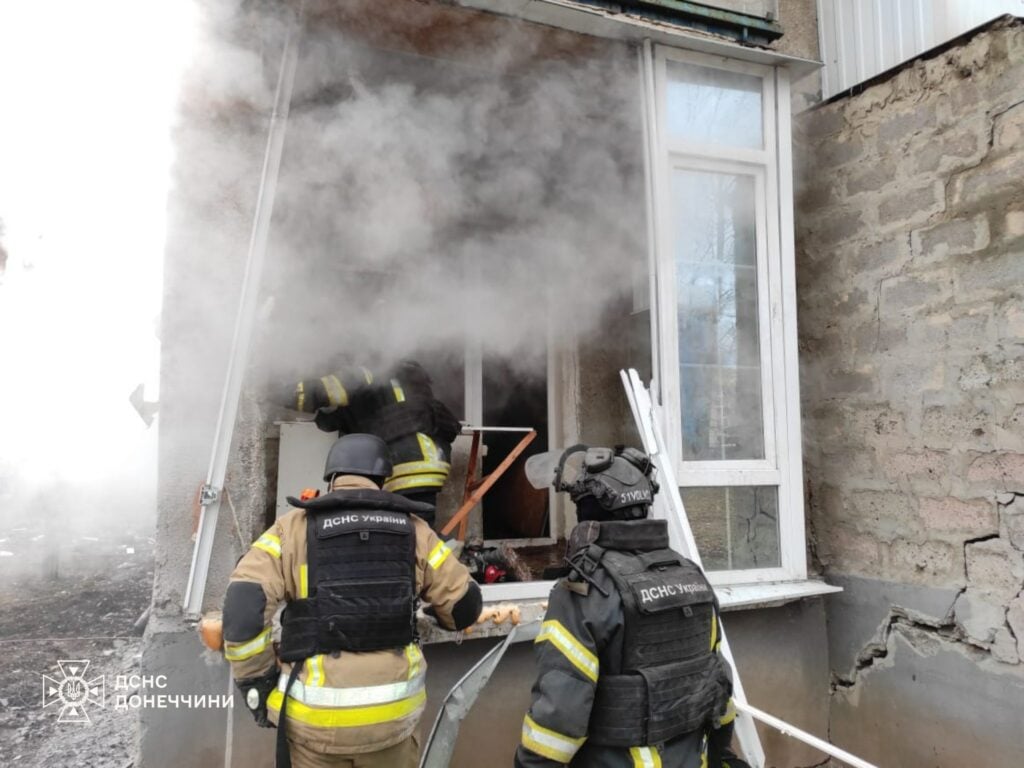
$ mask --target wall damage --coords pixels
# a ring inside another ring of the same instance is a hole
[[[808,490],[813,549],[824,570],[847,591],[830,602],[829,637],[833,681],[832,724],[836,742],[884,766],[970,763],[970,745],[982,731],[990,765],[1015,753],[1016,733],[1001,734],[986,723],[998,701],[1012,701],[1024,684],[1024,500],[1024,290],[1024,25],[1008,17],[955,44],[798,119],[798,288]],[[896,710],[893,700],[913,709],[916,718],[951,725],[949,735],[922,732],[914,719]],[[1003,725],[1019,732],[1019,712]],[[887,734],[902,753],[880,746]]]

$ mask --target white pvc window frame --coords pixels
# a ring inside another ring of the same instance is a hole
[[[653,390],[660,400],[662,424],[678,481],[681,487],[771,486],[778,488],[779,567],[712,571],[708,576],[715,586],[803,580],[807,577],[800,429],[792,207],[792,186],[789,79],[786,70],[647,43],[642,52],[647,156],[652,307]],[[755,191],[756,255],[764,459],[752,460],[688,461],[682,454],[682,408],[678,342],[676,265],[674,261],[671,182],[675,169],[751,176]],[[755,148],[693,142],[669,134],[666,123],[667,107],[668,61],[756,76],[761,80],[762,148]]]

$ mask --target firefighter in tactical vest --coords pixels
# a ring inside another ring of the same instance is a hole
[[[569,575],[555,585],[536,644],[538,672],[515,760],[517,768],[548,768],[565,765],[604,768],[739,768],[746,765],[729,750],[732,733],[731,675],[719,652],[718,606],[715,594],[699,567],[669,548],[666,521],[645,519],[657,488],[650,459],[637,449],[576,446],[562,453],[539,454],[528,461],[526,474],[538,489],[550,485],[571,495],[580,521],[569,538]]]
[[[298,382],[288,396],[288,407],[304,412],[314,413],[317,426],[324,431],[336,431],[341,434],[366,433],[377,435],[388,444],[394,464],[392,475],[386,479],[384,489],[435,507],[438,493],[446,481],[450,470],[451,444],[462,427],[449,409],[434,397],[430,377],[418,362],[406,359],[382,376],[362,367],[348,367],[323,377]],[[434,511],[419,513],[432,525],[434,521]]]
[[[415,606],[419,598],[429,603],[438,622],[448,629],[461,630],[476,622],[482,607],[481,592],[465,568],[419,516],[425,506],[380,488],[393,469],[385,443],[373,435],[354,434],[341,437],[329,451],[324,474],[330,492],[310,500],[288,499],[294,507],[256,541],[232,573],[223,608],[224,650],[246,705],[262,727],[278,726],[278,766],[372,768],[413,768],[418,758],[417,724],[424,707],[425,663],[417,642]],[[273,616],[282,603],[281,636],[276,652],[271,637]]]

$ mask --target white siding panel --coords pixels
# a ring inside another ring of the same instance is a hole
[[[1003,14],[1024,15],[1024,0],[817,0],[821,54],[825,65],[822,77],[825,99],[917,56],[950,39]]]

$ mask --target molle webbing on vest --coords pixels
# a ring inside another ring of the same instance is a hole
[[[591,743],[621,747],[657,744],[707,726],[717,714],[723,712],[729,695],[723,663],[718,655],[707,658],[650,667],[632,674],[602,675],[599,679],[588,729]]]
[[[623,671],[629,671],[652,665],[695,658],[709,654],[711,630],[714,619],[715,596],[712,588],[698,567],[671,550],[664,549],[633,555],[615,551],[606,553],[603,562],[619,589],[627,619],[624,646]]]
[[[611,576],[623,601],[624,629],[620,675],[600,675],[589,730],[595,743],[624,747],[659,743],[704,726],[723,709],[730,693],[727,672],[711,645],[716,599],[710,584],[697,566],[668,548],[642,552],[628,552],[593,546],[600,551],[600,566]]]
[[[286,661],[300,660],[316,654],[338,651],[368,651],[403,647],[415,639],[415,534],[412,521],[406,512],[381,509],[322,508],[307,514],[308,599],[291,601],[282,615],[281,658]],[[346,496],[382,494],[378,491],[339,492]]]

